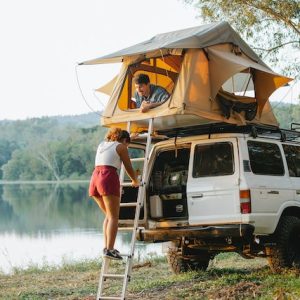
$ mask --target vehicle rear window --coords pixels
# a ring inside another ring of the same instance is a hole
[[[144,158],[145,154],[145,150],[143,149],[131,147],[129,147],[128,150],[129,156],[131,159],[140,158]],[[142,175],[143,169],[143,161],[131,161],[132,165],[132,166],[134,170],[138,176]],[[128,176],[127,172],[125,172],[124,177],[124,182],[131,181],[130,177]]]
[[[284,144],[283,147],[287,163],[289,172],[289,175],[292,177],[300,177],[300,146],[290,145]]]
[[[277,144],[273,143],[262,142],[252,141],[247,141],[248,147],[250,162],[251,169],[254,174],[263,175],[276,175],[274,176],[284,175],[284,168],[281,153],[279,148]]]
[[[234,173],[233,152],[233,147],[232,143],[228,142],[218,142],[220,143],[206,144],[200,144],[195,146],[194,158],[193,173],[193,177],[196,178],[200,177],[219,176],[230,175]]]

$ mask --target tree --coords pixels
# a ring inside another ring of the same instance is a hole
[[[183,0],[187,3],[193,5],[198,9],[202,18],[209,21],[228,21],[239,33],[243,35],[253,49],[265,60],[274,65],[279,65],[282,70],[288,75],[295,77],[300,76],[300,4],[299,0],[204,0]]]
[[[285,103],[277,102],[273,102],[272,105],[273,111],[279,123],[281,128],[290,129],[291,127],[291,123],[295,123],[299,122],[300,118],[300,105],[296,105]]]
[[[2,179],[2,171],[1,167],[8,162],[11,158],[13,151],[17,149],[18,148],[17,144],[13,141],[9,141],[5,139],[1,139],[0,137],[0,179]]]

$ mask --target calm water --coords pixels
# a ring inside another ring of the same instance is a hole
[[[58,265],[67,262],[100,257],[103,246],[102,224],[103,216],[95,203],[87,195],[88,183],[77,183],[73,184],[18,184],[0,185],[0,271],[7,273],[11,272],[14,267],[25,268],[29,266]],[[137,243],[136,256],[142,258],[150,254],[162,255],[161,245]],[[124,252],[129,249],[130,235],[119,232],[116,243],[116,247]]]

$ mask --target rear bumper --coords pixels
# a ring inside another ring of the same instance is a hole
[[[144,241],[153,242],[169,241],[179,239],[183,237],[188,238],[205,239],[224,238],[228,237],[235,238],[242,238],[249,239],[253,234],[254,230],[254,226],[247,224],[224,224],[226,225],[204,226],[183,227],[175,228],[168,228],[150,229],[152,230],[144,229],[140,229],[139,233],[137,236],[138,240]]]

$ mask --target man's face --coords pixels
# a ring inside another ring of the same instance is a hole
[[[142,83],[143,84],[135,84],[135,88],[137,92],[140,95],[138,96],[144,97],[142,96],[147,97],[148,97],[150,93],[150,83],[146,84]]]

